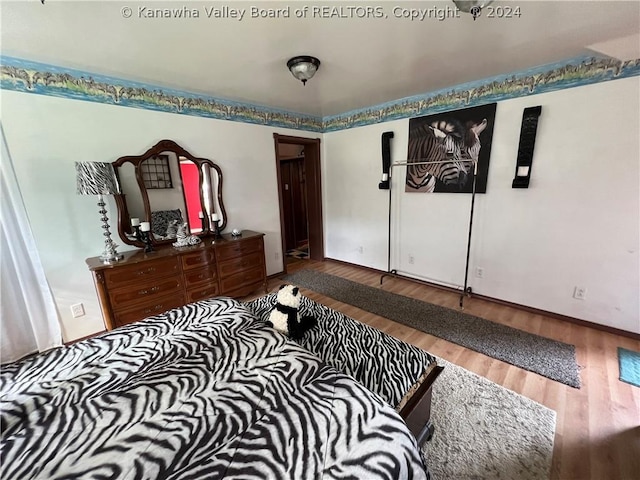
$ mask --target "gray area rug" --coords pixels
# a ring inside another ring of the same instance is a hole
[[[284,277],[285,281],[314,291],[335,299],[457,344],[573,387],[580,388],[579,368],[576,362],[575,346],[532,334],[455,310],[428,303],[313,270],[304,269]]]
[[[456,365],[439,358],[437,363],[446,367],[434,385],[431,418],[435,427],[434,437],[423,446],[423,452],[433,480],[496,479],[540,480],[550,478],[556,423],[556,412]]]

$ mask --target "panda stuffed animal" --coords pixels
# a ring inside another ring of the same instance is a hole
[[[305,332],[316,326],[317,320],[311,316],[300,316],[299,309],[301,301],[301,295],[298,287],[284,284],[280,288],[276,297],[276,303],[271,311],[267,325],[283,333],[293,339],[298,339],[302,338]]]

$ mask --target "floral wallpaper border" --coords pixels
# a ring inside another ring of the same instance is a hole
[[[320,117],[202,95],[65,68],[3,56],[0,59],[0,88],[10,90],[181,114],[317,132],[322,133],[445,111],[606,81],[640,75],[640,59],[621,61],[606,57],[584,57],[469,83],[330,116]]]

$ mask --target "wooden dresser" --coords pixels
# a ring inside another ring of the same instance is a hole
[[[210,237],[197,246],[177,248],[163,246],[148,254],[140,250],[125,252],[123,261],[104,265],[97,256],[86,260],[93,276],[106,326],[108,330],[196,301],[216,296],[242,297],[263,286],[266,294],[267,289],[263,234],[244,230],[241,237],[235,237],[225,234],[213,243]]]

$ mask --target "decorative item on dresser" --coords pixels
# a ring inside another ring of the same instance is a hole
[[[137,231],[136,229],[136,237],[142,240],[145,245],[144,252],[146,253],[150,253],[154,251],[152,242],[151,241],[150,222],[141,222]]]
[[[124,259],[117,263],[106,265],[97,256],[86,260],[93,275],[106,326],[110,330],[189,303],[216,296],[242,297],[261,287],[267,292],[267,288],[263,233],[245,230],[241,238],[223,234],[214,242],[204,242],[195,246],[176,249],[169,245],[157,246],[152,255],[139,251],[124,252]]]
[[[219,216],[217,213],[213,213],[212,215],[211,213],[211,219],[213,230],[214,241],[219,238],[220,238],[220,227],[219,225],[220,221]]]
[[[83,195],[98,195],[98,201],[99,211],[103,223],[102,227],[104,231],[105,241],[105,250],[100,258],[103,263],[109,263],[113,261],[119,261],[123,255],[117,252],[117,246],[111,238],[110,227],[108,221],[106,206],[102,195],[119,195],[121,191],[114,168],[110,163],[100,162],[75,162],[76,173],[77,193]]]

